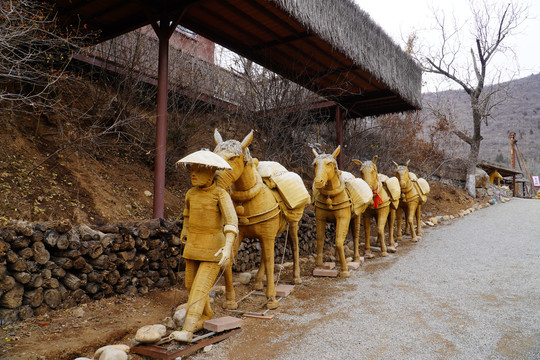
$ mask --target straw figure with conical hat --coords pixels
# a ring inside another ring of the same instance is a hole
[[[315,172],[313,183],[313,199],[315,208],[317,251],[316,266],[323,266],[323,249],[325,238],[327,221],[335,223],[335,248],[341,265],[340,277],[349,277],[348,265],[345,259],[344,244],[350,225],[350,221],[353,220],[354,228],[354,261],[360,261],[359,246],[360,216],[372,202],[371,192],[368,185],[361,179],[355,178],[352,174],[339,170],[336,159],[341,149],[339,145],[332,154],[319,154],[312,148],[314,159],[313,164]]]
[[[228,265],[232,256],[233,245],[238,233],[238,221],[234,207],[229,194],[215,183],[214,178],[217,169],[230,169],[229,165],[219,156],[208,150],[202,150],[191,154],[179,160],[176,164],[184,164],[190,166],[190,177],[193,187],[186,193],[185,202],[185,208],[183,213],[184,223],[180,236],[181,242],[185,244],[183,255],[186,263],[185,278],[185,284],[189,292],[187,311],[182,331],[177,331],[172,334],[176,340],[190,342],[194,332],[202,329],[204,321],[212,318],[213,314],[209,300],[209,293],[217,278],[220,269]]]
[[[373,202],[363,214],[363,221],[365,236],[365,245],[364,256],[369,259],[374,257],[370,244],[370,224],[372,216],[376,219],[377,233],[377,239],[380,245],[381,250],[380,255],[384,257],[388,256],[388,252],[396,252],[396,246],[393,235],[393,228],[390,227],[389,239],[390,247],[386,245],[384,229],[389,216],[395,217],[395,211],[398,207],[401,191],[397,177],[389,177],[383,174],[378,173],[376,163],[379,156],[374,156],[371,161],[361,161],[353,159],[354,163],[360,166],[360,177],[365,180],[371,189],[373,196]],[[390,224],[394,224],[391,218]]]
[[[396,167],[396,176],[399,181],[401,189],[401,197],[398,209],[396,214],[397,218],[397,223],[396,227],[397,231],[396,238],[399,242],[402,238],[402,213],[405,213],[406,222],[405,228],[410,230],[411,237],[411,241],[416,242],[421,239],[422,234],[421,219],[421,207],[427,200],[427,196],[430,191],[429,185],[425,179],[417,177],[414,173],[410,172],[408,167],[410,160],[403,165],[393,162]],[[416,219],[416,231],[414,225]]]
[[[261,246],[261,265],[255,279],[255,289],[263,290],[263,278],[266,272],[267,287],[266,292],[268,309],[276,309],[279,305],[276,296],[274,277],[274,250],[275,238],[284,231],[288,231],[287,239],[294,257],[293,282],[297,284],[301,282],[299,262],[298,233],[298,225],[305,207],[309,202],[309,194],[299,175],[287,171],[283,166],[275,162],[259,161],[251,156],[248,148],[253,140],[253,130],[240,142],[236,140],[223,141],[222,137],[216,128],[214,135],[216,146],[214,152],[222,157],[231,166],[233,170],[220,170],[216,176],[216,181],[219,186],[229,190],[236,209],[239,221],[239,235],[234,247],[234,255],[245,237],[259,239]],[[237,305],[232,280],[232,267],[230,263],[224,272],[226,287],[226,300],[222,306],[227,309],[236,309]]]

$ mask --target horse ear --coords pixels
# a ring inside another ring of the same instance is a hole
[[[216,145],[218,145],[223,142],[223,141],[222,137],[217,128],[215,128],[214,135],[214,139],[216,143]]]
[[[311,148],[312,152],[312,154],[313,154],[316,159],[319,155],[314,148]]]
[[[351,160],[356,164],[360,166],[362,166],[362,162],[359,160],[355,159]]]
[[[408,162],[405,163],[405,166],[409,167],[408,166],[410,162],[410,159],[406,161]]]
[[[378,155],[375,155],[372,160],[372,161],[375,165],[378,159]]]
[[[332,155],[332,156],[335,160],[338,156],[340,152],[340,144],[335,150]]]
[[[253,130],[251,130],[249,134],[244,138],[241,144],[242,150],[245,150],[251,143],[253,139]]]
[[[397,164],[394,160],[393,162],[392,160],[393,164],[397,167],[395,168],[399,167],[398,162]]]

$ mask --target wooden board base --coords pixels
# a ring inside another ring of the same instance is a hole
[[[131,352],[134,353],[147,356],[154,359],[170,360],[189,355],[202,348],[221,341],[231,336],[239,333],[242,329],[233,329],[235,330],[228,331],[209,338],[202,339],[194,343],[177,345],[173,347],[170,346],[147,345],[136,345],[131,348]]]

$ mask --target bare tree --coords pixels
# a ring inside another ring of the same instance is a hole
[[[308,145],[314,141],[312,134],[314,133],[318,115],[312,108],[312,104],[321,98],[312,92],[301,86],[244,58],[237,56],[234,60],[239,78],[236,83],[243,87],[236,92],[238,98],[234,100],[238,105],[238,115],[249,121],[253,121],[263,134],[261,148],[263,159],[278,161],[294,170],[311,166],[311,158],[305,155],[310,151]]]
[[[79,51],[84,41],[88,40],[88,33],[84,36],[84,24],[81,24],[81,29],[74,27],[65,29],[57,25],[55,10],[49,3],[29,0],[10,0],[0,2],[0,100],[11,109],[19,107],[57,107],[55,101],[49,96],[53,85],[65,77],[65,71],[73,53]]]
[[[468,158],[466,184],[466,189],[472,196],[476,196],[475,185],[475,171],[482,139],[481,128],[483,123],[487,126],[493,109],[504,101],[504,96],[500,95],[503,87],[495,85],[501,82],[502,69],[492,66],[494,57],[499,54],[510,54],[513,50],[507,45],[508,38],[516,33],[519,27],[527,17],[527,6],[513,1],[504,2],[483,0],[479,1],[471,0],[470,5],[472,20],[468,24],[470,28],[470,39],[472,43],[470,49],[466,48],[464,38],[467,33],[466,24],[448,23],[445,15],[434,11],[434,15],[441,40],[440,46],[436,49],[429,49],[422,54],[415,54],[426,72],[441,75],[452,82],[460,86],[468,95],[470,100],[472,131],[461,130],[455,127],[451,131],[470,147]]]
[[[410,159],[412,168],[420,176],[427,177],[435,171],[445,159],[445,153],[441,146],[441,140],[438,136],[440,130],[431,126],[424,131],[424,120],[419,112],[409,112],[402,114],[390,114],[377,117],[371,117],[360,119],[353,119],[346,122],[344,132],[344,145],[347,149],[347,170],[356,173],[359,169],[350,161],[354,158],[365,160],[371,159],[374,155],[378,156],[379,170],[388,175],[393,174],[395,168],[392,162],[404,163]]]

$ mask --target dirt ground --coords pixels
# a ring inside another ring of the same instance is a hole
[[[82,356],[91,358],[96,350],[102,346],[113,344],[120,344],[132,345],[136,331],[144,325],[163,323],[164,319],[174,313],[175,307],[187,301],[188,293],[183,284],[166,290],[155,290],[143,295],[132,297],[119,296],[100,300],[69,309],[52,311],[42,316],[14,324],[3,325],[0,329],[0,359],[19,359],[23,360],[44,359],[72,359]],[[308,258],[302,258],[302,276],[304,283],[296,287],[291,295],[300,300],[305,299],[305,307],[308,312],[311,301],[326,301],[329,292],[339,291],[339,283],[336,279],[316,278],[311,276],[315,264]],[[459,210],[471,207],[475,202],[463,192],[435,182],[432,186],[433,196],[439,201],[429,201],[424,212],[434,215],[457,214]],[[286,330],[286,325],[276,319],[271,320],[245,319],[242,333],[237,335],[243,337],[241,348],[236,349],[235,355],[240,359],[250,359],[252,355],[248,348],[250,343],[263,341],[266,335],[269,341],[277,332]],[[260,312],[264,311],[265,297],[250,295],[239,305],[243,311]],[[215,317],[233,315],[221,308],[224,296],[219,293],[214,302]],[[241,299],[251,291],[251,286],[236,283],[237,299]],[[291,270],[286,269],[280,275],[281,283],[289,283],[292,278]],[[359,271],[375,271],[374,267],[368,261]],[[398,250],[402,254],[411,244],[405,240]],[[142,355],[131,354],[131,358],[135,360],[150,359]],[[270,313],[278,314],[286,309],[281,308]],[[217,285],[223,284],[223,279],[219,278]]]
[[[113,344],[134,345],[133,341],[136,331],[144,325],[163,323],[166,317],[172,317],[175,307],[187,301],[188,293],[182,284],[166,290],[153,290],[147,294],[132,297],[120,296],[103,299],[68,309],[52,311],[44,315],[17,323],[4,325],[0,329],[0,359],[11,359],[30,360],[38,359],[71,360],[81,356],[92,358],[95,351],[102,346]],[[314,262],[309,257],[300,259],[303,284],[297,285],[290,295],[296,304],[302,304],[302,311],[308,313],[312,302],[323,303],[332,301],[333,297],[342,290],[339,279],[313,277]],[[279,319],[279,312],[287,313],[287,297],[281,307],[267,313],[276,315],[275,319],[267,320],[244,318],[242,332],[234,336],[243,337],[233,344],[231,350],[237,359],[252,359],[253,353],[248,347],[262,341],[271,342],[279,332],[286,331],[287,324]],[[250,295],[252,284],[244,285],[236,282],[237,300],[244,298],[239,305],[239,309],[249,312],[263,312],[265,308],[265,296]],[[213,305],[215,317],[226,316],[239,316],[222,309],[221,305],[224,300],[224,295],[218,292]],[[390,263],[384,264],[368,260],[358,271],[370,273]],[[405,238],[398,249],[398,256],[394,256],[393,261],[399,261],[399,256],[408,252],[415,245]],[[280,284],[289,284],[292,279],[292,273],[288,268],[280,273]],[[453,205],[453,214],[468,207],[469,201]],[[145,360],[151,358],[136,354],[130,354],[132,360]],[[272,358],[272,354],[259,354],[259,358]],[[217,288],[224,283],[221,276],[216,283]],[[183,358],[188,359],[203,350],[199,350],[195,354]],[[174,341],[166,345],[178,344]],[[195,335],[201,335],[206,332],[202,332]]]
[[[96,224],[150,218],[152,214],[153,172],[148,158],[149,154],[120,143],[102,149],[100,154],[76,151],[51,141],[46,135],[55,128],[47,128],[47,124],[28,125],[32,132],[31,137],[23,123],[15,125],[9,121],[5,121],[5,130],[0,136],[0,220],[15,219],[38,221],[69,218],[73,223]],[[91,357],[100,346],[116,343],[131,344],[136,331],[141,326],[161,322],[178,305],[187,301],[188,294],[183,285],[166,290],[154,290],[147,294],[134,297],[119,296],[100,300],[69,309],[52,311],[45,315],[14,324],[3,324],[0,328],[0,359],[73,359],[79,356]],[[431,194],[423,209],[425,216],[456,214],[459,210],[471,207],[476,202],[464,190],[438,183],[431,183]],[[181,213],[188,177],[181,171],[168,171],[165,198],[165,218],[175,220]],[[311,278],[313,264],[304,258],[302,276],[310,286],[298,286],[293,296],[308,299],[323,297],[327,286],[339,286],[327,279]],[[279,324],[273,321],[248,319],[240,336],[248,336],[254,330],[272,335],[277,330],[268,328]],[[260,311],[264,305],[264,297],[249,296],[242,304],[249,311]],[[217,296],[214,306],[216,316],[230,315],[221,309],[222,296]],[[237,299],[251,291],[247,285],[237,285]],[[292,276],[286,270],[282,275],[283,283],[288,283]],[[134,360],[144,358],[132,354]]]

